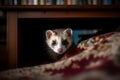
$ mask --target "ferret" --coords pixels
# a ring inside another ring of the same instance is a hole
[[[49,55],[51,61],[53,62],[58,60],[64,56],[72,47],[74,45],[73,38],[73,32],[71,28],[66,28],[68,29],[61,29],[47,30],[46,33],[46,37],[47,51]]]

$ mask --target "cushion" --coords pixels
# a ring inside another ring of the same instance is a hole
[[[57,80],[120,80],[120,33],[118,32],[110,32],[108,33],[99,35],[83,41],[81,42],[77,45],[67,54],[60,60],[56,62],[48,64],[34,66],[30,67],[18,68],[5,71],[1,72],[0,75],[0,80],[54,80],[52,79]]]

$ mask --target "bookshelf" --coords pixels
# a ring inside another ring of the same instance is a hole
[[[99,5],[21,5],[13,6],[9,5],[7,6],[0,6],[0,9],[7,10],[23,10],[21,11],[28,10],[34,10],[32,11],[37,10],[44,10],[42,11],[49,10],[68,10],[66,11],[71,10],[103,10],[101,11],[106,10],[118,10],[120,7],[119,5],[101,5],[103,6]]]
[[[36,19],[37,19],[39,25],[39,21],[46,20],[46,18],[49,23],[49,20],[54,19],[53,21],[57,20],[61,21],[59,20],[65,19],[69,20],[80,19],[104,19],[104,18],[116,20],[117,18],[118,22],[117,20],[118,23],[120,19],[120,6],[118,5],[101,5],[103,6],[95,5],[25,5],[11,6],[7,5],[9,6],[0,6],[0,10],[5,11],[6,13],[6,17],[7,33],[6,44],[8,53],[7,51],[6,55],[7,53],[7,61],[10,69],[11,68],[15,68],[19,66],[19,57],[21,50],[21,49],[23,46],[22,38],[21,37],[25,34],[21,34],[21,24],[19,23],[23,23],[24,28],[25,23],[29,23],[30,20],[32,23],[32,19],[35,23]],[[29,20],[28,21],[28,22],[25,21]],[[29,30],[29,29],[30,28],[26,29]],[[95,28],[97,28],[96,26]],[[119,23],[118,24],[119,26]]]
[[[0,0],[0,5],[119,5],[120,1],[118,0]]]

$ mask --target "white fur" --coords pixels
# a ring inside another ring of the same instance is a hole
[[[48,37],[46,41],[48,45],[55,53],[59,54],[63,54],[66,50],[67,52],[68,48],[70,48],[72,44],[73,40],[72,34],[72,30],[68,28],[69,29],[66,29],[62,32],[59,33],[59,35],[57,35],[51,30],[45,31],[48,32],[48,31],[52,33],[52,34],[48,40]],[[69,43],[67,47],[64,46],[61,41],[63,39],[67,39],[68,43]],[[52,46],[51,44],[53,40],[57,40],[55,41],[57,42],[55,46]],[[71,30],[71,36],[68,36],[67,32],[65,31],[70,30]],[[58,49],[61,48],[62,50],[62,52],[59,52]],[[46,36],[47,38],[47,35]]]
[[[64,53],[66,50],[65,46],[63,46],[60,40],[61,40],[61,37],[55,36],[50,37],[56,40],[57,40],[57,45],[54,46],[50,45],[49,46],[53,51],[59,54],[60,54]],[[61,51],[63,52],[59,53],[58,49],[61,48],[63,50]]]

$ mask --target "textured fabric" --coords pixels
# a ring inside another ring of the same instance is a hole
[[[54,63],[47,64],[43,65],[39,65],[37,66],[20,68],[4,71],[0,73],[0,80],[120,80],[120,33],[118,32],[111,32],[109,33],[104,34],[96,36],[95,36],[87,40],[82,41],[60,60]]]

